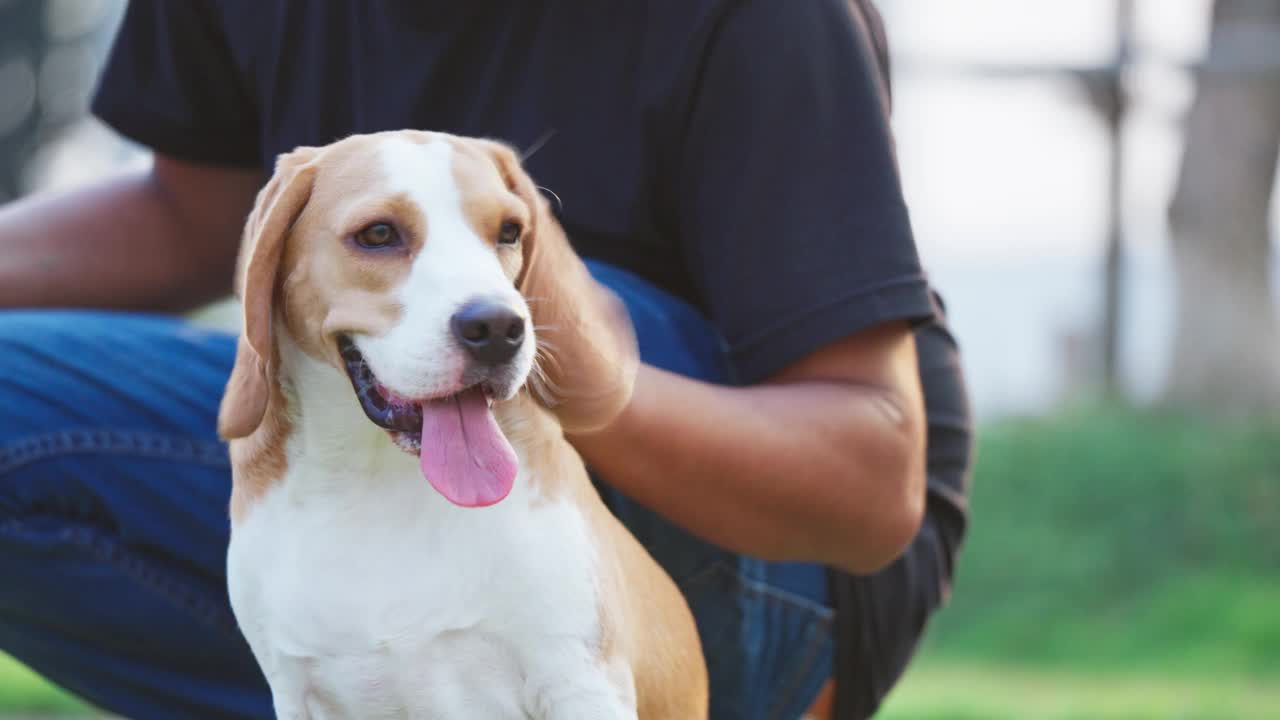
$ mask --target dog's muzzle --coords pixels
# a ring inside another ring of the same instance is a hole
[[[501,501],[512,490],[517,470],[517,459],[514,449],[502,433],[492,413],[493,389],[486,383],[466,383],[448,395],[417,400],[403,399],[380,384],[352,339],[344,336],[338,339],[339,350],[363,411],[373,423],[388,430],[398,448],[418,456],[423,475],[437,491],[454,504],[466,507],[482,507]],[[509,360],[501,367],[510,368]]]

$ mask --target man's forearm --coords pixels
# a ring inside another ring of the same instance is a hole
[[[177,195],[166,186],[163,175],[154,170],[122,175],[70,193],[30,197],[0,208],[0,307],[80,307],[182,311],[229,293],[238,236],[254,187],[251,179],[238,181],[231,188],[224,183],[188,183]],[[210,197],[196,206],[193,199],[202,195]],[[206,211],[214,207],[225,210],[215,215]],[[229,171],[212,170],[219,177]]]
[[[905,412],[880,390],[836,381],[810,381],[739,388],[715,386],[645,366],[640,371],[632,404],[609,429],[590,436],[570,438],[589,464],[611,484],[695,534],[724,547],[768,559],[820,562],[855,572],[871,572],[895,558],[915,535],[924,506],[923,430],[912,425],[919,413]]]

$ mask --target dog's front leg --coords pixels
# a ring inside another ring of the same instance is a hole
[[[543,653],[538,659],[537,670],[529,673],[526,683],[526,710],[534,720],[637,720],[636,696],[632,674],[626,663],[617,660],[609,662],[581,652]]]
[[[314,703],[308,703],[306,696],[285,692],[278,692],[273,687],[273,703],[276,720],[327,720],[330,715],[314,707]]]
[[[290,695],[273,695],[273,702],[276,720],[337,720],[344,715],[322,703],[313,695],[304,696]]]
[[[317,716],[309,711],[305,697],[292,692],[284,691],[272,684],[272,698],[276,720],[320,720],[321,716]]]
[[[637,720],[637,711],[633,704],[628,706],[614,688],[603,688],[587,690],[583,688],[575,688],[571,690],[567,689],[553,698],[544,695],[542,700],[535,709],[531,710],[530,715],[537,720]]]
[[[316,694],[310,690],[307,677],[301,670],[286,663],[283,670],[267,674],[267,679],[271,692],[276,720],[334,720],[340,716],[324,705]]]
[[[295,703],[275,701],[274,704],[275,717],[279,720],[313,720],[312,716],[306,712],[305,708]]]

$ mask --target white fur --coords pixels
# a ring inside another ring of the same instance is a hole
[[[229,591],[234,611],[273,692],[277,716],[283,719],[372,718],[636,718],[630,669],[600,658],[599,591],[591,534],[579,508],[569,500],[535,497],[530,481],[533,469],[516,441],[521,470],[508,498],[488,508],[461,508],[446,501],[426,481],[414,457],[394,447],[388,435],[365,419],[345,374],[302,353],[287,337],[280,337],[281,372],[293,417],[285,475],[235,524],[228,556]],[[362,346],[382,381],[407,394],[449,389],[451,356],[446,323],[452,307],[475,293],[497,293],[509,285],[492,255],[465,226],[441,142],[412,157],[408,148],[387,148],[388,167],[423,206],[433,230],[403,290],[405,321],[381,339],[367,339]]]

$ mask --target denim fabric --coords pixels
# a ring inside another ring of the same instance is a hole
[[[119,313],[78,311],[0,311],[0,625],[0,647],[59,684],[106,709],[131,718],[270,718],[272,713],[268,689],[231,615],[225,588],[230,472],[226,449],[214,434],[215,411],[234,358],[234,337],[169,318]],[[602,483],[604,499],[676,579],[693,607],[709,660],[715,720],[797,718],[832,671],[832,618],[823,568],[799,564],[771,564],[729,553],[693,538]],[[721,340],[692,309],[627,272],[593,263],[592,270],[624,299],[636,325],[645,362],[711,382],[730,383]]]

